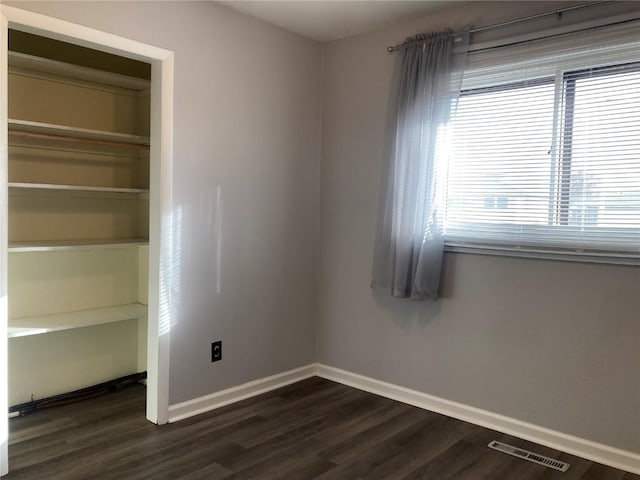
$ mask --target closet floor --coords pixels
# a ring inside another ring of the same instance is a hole
[[[217,410],[167,425],[155,426],[144,418],[145,388],[139,384],[94,399],[41,411],[10,421],[10,473],[5,479],[89,480],[108,479],[290,479],[294,480],[329,479],[390,479],[469,480],[490,479],[519,480],[640,480],[640,476],[627,473],[460,421],[370,394],[316,377]],[[486,443],[495,439],[571,463],[570,469],[564,473],[531,463],[488,449]]]

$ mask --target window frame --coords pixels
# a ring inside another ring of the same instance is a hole
[[[554,74],[541,75],[537,78],[517,80],[463,89],[460,94],[460,98],[471,95],[510,90],[546,84],[556,84],[550,155],[551,168],[548,199],[549,207],[548,224],[543,228],[528,224],[503,225],[504,229],[520,233],[552,228],[567,232],[574,228],[581,228],[582,232],[591,230],[596,232],[599,227],[574,227],[570,226],[572,153],[573,143],[576,84],[582,78],[591,78],[621,74],[631,71],[640,71],[640,61],[632,61],[580,68],[574,64],[564,69],[558,67]],[[516,245],[508,238],[483,240],[480,234],[474,236],[475,228],[469,228],[469,235],[449,234],[445,231],[445,250],[451,252],[478,253],[483,254],[587,262],[633,265],[640,265],[640,252],[618,251],[611,248],[601,248],[595,243],[586,248],[575,245],[561,245],[565,242],[560,238],[554,240],[555,246],[537,241],[535,236],[525,234],[526,242]],[[619,228],[624,232],[637,232],[640,243],[640,228]],[[485,222],[462,222],[470,227],[487,224]],[[608,230],[619,230],[614,227]]]

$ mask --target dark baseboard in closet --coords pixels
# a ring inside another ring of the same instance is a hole
[[[19,404],[9,407],[9,414],[16,414],[23,416],[34,411],[84,400],[102,395],[119,390],[133,383],[138,383],[147,378],[147,372],[145,371],[122,377],[81,389],[70,392],[31,401]]]

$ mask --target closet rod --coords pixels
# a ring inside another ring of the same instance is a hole
[[[80,143],[97,144],[117,146],[134,147],[149,148],[149,145],[123,142],[108,140],[90,139],[65,135],[54,135],[38,133],[35,133],[9,129],[8,131],[9,135],[43,139],[49,139]]]
[[[596,6],[611,2],[611,0],[602,0],[593,2],[577,5],[555,10],[518,18],[503,22],[483,26],[471,29],[464,33],[472,34],[501,28],[538,19],[553,16],[561,17],[563,13],[570,11]],[[398,44],[394,46],[390,46],[386,49],[390,53],[408,44],[419,43],[429,40],[425,39],[406,43]],[[452,35],[458,35],[461,33],[454,33]]]

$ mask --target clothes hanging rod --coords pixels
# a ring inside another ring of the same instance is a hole
[[[8,135],[19,137],[33,138],[78,143],[90,144],[107,145],[128,147],[151,148],[146,144],[142,144],[127,142],[111,140],[93,139],[68,135],[61,135],[41,133],[21,131],[8,128]]]
[[[473,28],[463,33],[467,33],[471,34],[488,31],[535,20],[552,16],[556,16],[560,18],[566,12],[592,7],[612,2],[610,0],[601,0],[599,1],[576,5],[560,9],[558,9],[524,17],[518,18],[503,22]],[[401,43],[394,46],[388,46],[387,51],[391,53],[407,44],[408,43]],[[410,44],[427,41],[427,39],[422,40],[417,40],[414,42],[407,42]],[[461,34],[459,33],[453,33],[453,36]]]

